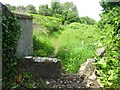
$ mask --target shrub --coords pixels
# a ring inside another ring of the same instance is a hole
[[[77,29],[79,29],[81,25],[82,24],[78,23],[74,22],[76,23],[72,23],[68,26],[70,26],[70,28]]]
[[[82,24],[94,25],[96,22],[95,20],[87,16],[85,17],[80,17],[79,22]]]
[[[61,28],[62,22],[62,20],[54,17],[45,16],[37,15],[33,14],[34,18],[34,21],[32,22],[37,23],[45,27],[49,32],[49,34],[50,34],[63,28]]]

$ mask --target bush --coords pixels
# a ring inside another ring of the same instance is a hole
[[[96,22],[95,20],[87,16],[85,17],[80,17],[79,22],[82,24],[94,25]]]
[[[61,28],[62,22],[62,20],[54,17],[45,16],[37,15],[33,14],[34,18],[34,21],[32,22],[37,23],[45,27],[49,32],[49,34],[50,34],[63,28]]]
[[[74,22],[76,23],[72,23],[68,26],[70,26],[70,28],[77,29],[79,29],[81,25],[82,24],[78,23]]]

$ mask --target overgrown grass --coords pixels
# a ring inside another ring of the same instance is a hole
[[[57,57],[61,59],[62,61],[62,63],[66,71],[70,73],[76,73],[78,70],[81,64],[85,62],[88,58],[92,58],[94,54],[96,49],[95,46],[95,41],[96,43],[99,37],[98,32],[98,31],[96,26],[91,26],[77,23],[73,23],[65,27],[65,29],[62,34],[61,33],[59,40],[60,38],[59,42],[60,41],[58,45],[59,45],[58,51],[57,53]]]
[[[33,45],[34,51],[34,56],[47,56],[53,53],[54,49],[53,45],[50,40],[48,35],[42,32],[38,29],[39,30],[34,30],[33,33],[33,38],[34,36],[33,40],[33,44],[34,46]]]
[[[61,59],[63,67],[64,67],[67,72],[72,73],[76,73],[78,70],[81,64],[85,62],[88,58],[92,58],[95,52],[96,48],[95,49],[95,44],[97,41],[99,37],[98,33],[99,33],[96,26],[77,23],[72,23],[72,24],[65,26],[62,27],[64,28],[63,30],[59,30],[56,32],[52,32],[52,34],[47,33],[47,30],[42,28],[43,27],[38,28],[35,30],[34,31],[34,37],[35,35],[34,42],[34,55],[37,56],[49,56],[54,53],[54,55],[53,56]]]

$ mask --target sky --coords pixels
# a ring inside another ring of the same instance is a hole
[[[59,0],[61,3],[66,2],[74,2],[77,7],[78,11],[80,17],[87,16],[91,17],[92,18],[97,21],[100,20],[99,14],[101,13],[102,8],[99,4],[99,1],[101,0]],[[0,2],[4,4],[9,3],[11,5],[17,6],[20,5],[26,6],[30,4],[34,5],[38,11],[39,5],[43,5],[46,4],[50,5],[50,4],[52,0],[0,0]]]

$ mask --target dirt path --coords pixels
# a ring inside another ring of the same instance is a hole
[[[54,54],[55,52],[55,56],[56,55],[61,42],[61,36],[59,36],[55,43],[54,48],[55,46]]]
[[[46,84],[45,87],[48,88],[79,88],[84,87],[82,84],[83,79],[75,74],[70,74],[72,75],[64,75],[60,78],[56,79],[50,79],[46,80]]]
[[[88,85],[88,81],[83,78],[85,77],[81,77],[77,74],[66,74],[62,75],[60,78],[54,79],[42,79],[44,80],[44,84],[43,88],[100,88],[99,84],[97,82],[89,81],[90,82]],[[38,86],[40,85],[36,86],[38,88],[40,87]],[[38,82],[39,85],[41,83]]]
[[[56,38],[54,45],[54,50],[53,53],[48,57],[56,57],[57,52],[61,42],[61,34],[64,34],[62,33],[57,37],[59,38]]]

